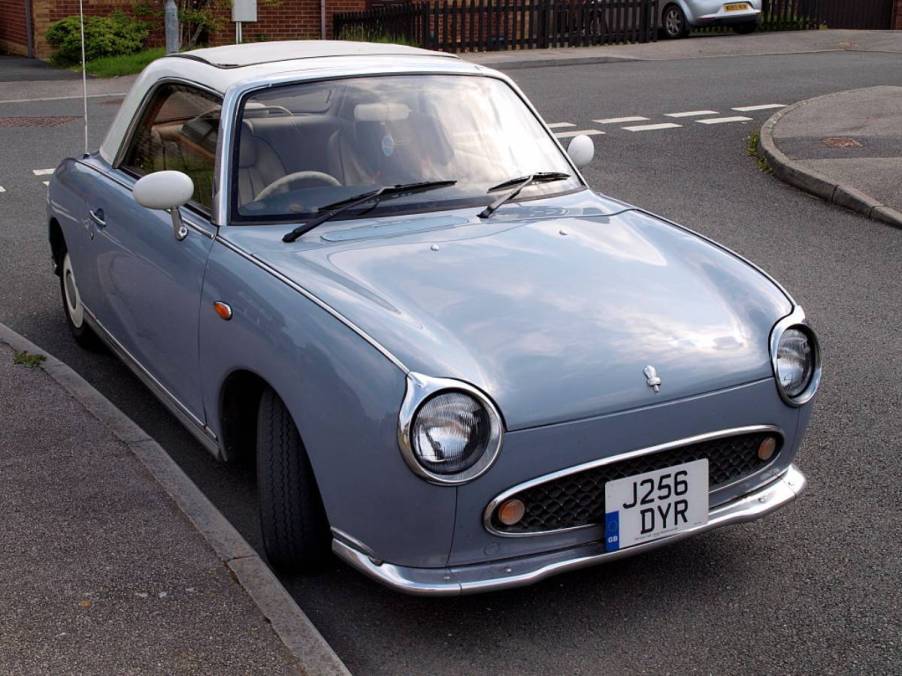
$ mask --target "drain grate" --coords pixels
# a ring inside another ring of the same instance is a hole
[[[830,137],[822,139],[822,143],[827,146],[833,148],[859,148],[863,147],[863,144],[854,138],[844,137]]]
[[[0,128],[32,127],[41,128],[56,127],[76,120],[80,120],[82,117],[74,116],[31,117],[25,116],[18,117],[0,117]]]

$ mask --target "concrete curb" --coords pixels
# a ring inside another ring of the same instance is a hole
[[[805,106],[831,98],[844,91],[802,101],[787,107],[774,114],[762,127],[760,135],[760,145],[762,153],[776,176],[783,181],[832,203],[860,213],[870,219],[879,221],[902,228],[902,213],[880,202],[850,185],[839,182],[807,167],[803,163],[790,158],[779,149],[774,137],[774,132],[781,119]]]
[[[347,668],[257,553],[162,448],[142,429],[71,368],[0,322],[0,341],[15,350],[44,355],[47,359],[39,366],[131,450],[194,525],[270,623],[274,631],[296,660],[302,673],[320,675],[350,675]]]
[[[460,55],[463,59],[477,65],[498,70],[510,70],[528,68],[536,68],[562,66],[585,65],[608,63],[616,63],[646,61],[640,58],[608,55],[604,56],[571,56],[567,55],[551,56],[543,58],[528,58],[512,56],[508,58],[489,59],[483,60],[478,57],[483,57],[489,54],[493,55],[498,53],[482,53],[466,54]]]

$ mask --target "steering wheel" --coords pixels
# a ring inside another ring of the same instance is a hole
[[[255,201],[259,201],[268,197],[277,191],[288,186],[298,183],[314,181],[320,184],[335,187],[342,185],[336,178],[323,172],[310,170],[304,170],[290,173],[274,181],[256,195]]]

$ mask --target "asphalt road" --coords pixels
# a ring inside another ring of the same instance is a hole
[[[902,232],[825,204],[762,173],[745,153],[745,139],[768,117],[770,111],[739,113],[731,108],[792,102],[833,91],[879,84],[902,84],[902,60],[898,55],[833,53],[790,56],[744,57],[522,69],[511,72],[548,121],[607,131],[595,137],[598,155],[586,174],[593,188],[660,213],[718,239],[769,270],[796,296],[819,331],[826,355],[825,378],[799,462],[811,485],[801,500],[761,522],[724,529],[639,557],[555,578],[530,588],[454,600],[409,598],[387,591],[340,565],[320,577],[282,580],[354,673],[434,673],[809,672],[897,673],[902,660],[902,520],[900,516],[902,453],[899,316],[902,312]],[[252,543],[258,541],[250,469],[215,464],[114,357],[80,352],[66,334],[45,240],[44,187],[31,170],[54,166],[61,155],[80,151],[80,125],[76,121],[52,128],[0,128],[0,266],[0,319],[70,364],[157,439]],[[80,101],[0,105],[0,116],[79,115]],[[648,117],[635,124],[680,123],[681,127],[638,133],[592,121],[620,117]],[[704,109],[754,121],[707,125],[665,114]],[[99,98],[90,103],[95,147],[116,106]]]

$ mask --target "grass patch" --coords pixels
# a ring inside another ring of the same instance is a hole
[[[760,148],[760,134],[756,132],[749,135],[746,140],[746,154],[756,160],[759,171],[769,174],[771,174],[772,170],[767,161]]]
[[[31,368],[36,368],[42,364],[46,359],[46,355],[36,354],[32,354],[27,351],[15,352],[13,361],[15,365],[22,365]]]
[[[98,58],[87,62],[86,69],[88,74],[96,77],[105,78],[134,74],[140,72],[143,68],[156,59],[165,56],[165,48],[154,48],[127,55],[104,57]],[[80,65],[71,69],[80,71]]]

